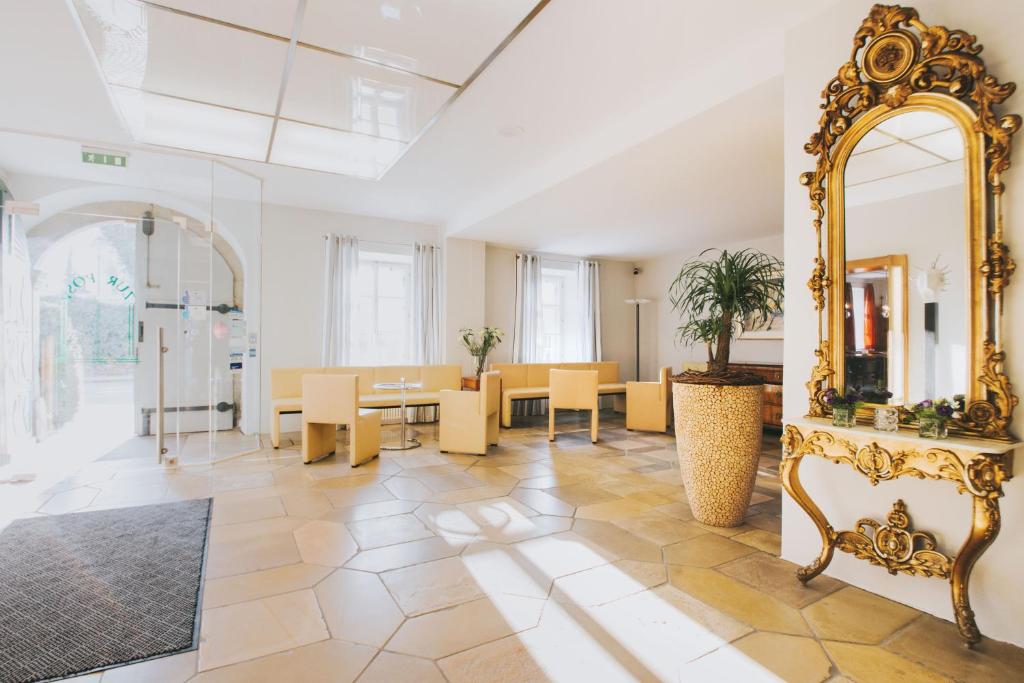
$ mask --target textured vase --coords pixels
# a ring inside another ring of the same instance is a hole
[[[756,477],[762,442],[762,386],[729,386],[694,384],[676,382],[672,384],[677,450],[682,478],[691,510],[697,521],[719,527],[733,527],[741,524],[750,501]]]

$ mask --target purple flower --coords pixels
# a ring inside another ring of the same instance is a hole
[[[939,404],[935,409],[936,414],[943,418],[947,418],[952,417],[954,412],[953,407],[947,404]]]

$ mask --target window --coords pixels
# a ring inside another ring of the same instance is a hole
[[[540,362],[573,362],[579,359],[578,328],[577,276],[575,264],[551,263],[542,263],[540,309]]]
[[[357,277],[356,298],[352,323],[352,363],[356,365],[391,365],[408,363],[411,359],[411,317],[410,308],[411,256],[406,254],[369,252],[361,250]]]

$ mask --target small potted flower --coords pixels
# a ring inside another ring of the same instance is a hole
[[[839,427],[852,427],[856,425],[856,413],[858,408],[864,401],[864,396],[857,388],[851,387],[846,390],[845,394],[841,394],[834,388],[827,389],[823,397],[823,402],[832,408],[833,418],[833,425]]]
[[[502,341],[504,333],[500,328],[487,326],[477,331],[470,328],[460,329],[461,341],[463,345],[475,360],[475,379],[477,383],[486,366],[486,359],[490,352]],[[476,387],[468,387],[474,389],[478,388],[478,383]]]
[[[933,400],[925,400],[913,406],[911,410],[918,420],[919,436],[923,438],[936,439],[945,439],[948,434],[947,422],[951,419],[958,419],[962,416],[965,409],[965,397],[959,394],[954,396],[952,400],[941,398]]]

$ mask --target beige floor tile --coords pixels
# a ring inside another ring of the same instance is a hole
[[[193,679],[194,683],[282,683],[286,681],[300,681],[304,683],[348,683],[355,680],[376,652],[375,648],[334,640],[326,640],[276,654],[205,672]]]
[[[731,616],[736,619],[757,629],[797,635],[812,635],[799,611],[764,593],[711,569],[681,566],[670,566],[668,574],[672,585],[706,604]]]
[[[552,487],[544,487],[547,493],[575,507],[595,505],[601,503],[618,500],[617,496],[591,483],[579,483],[570,485],[556,485]],[[526,486],[527,482],[520,482],[520,486]]]
[[[453,541],[463,543],[483,537],[483,530],[481,526],[462,510],[452,505],[436,503],[424,503],[418,507],[414,514],[419,519],[436,534]]]
[[[485,594],[494,595],[507,594],[542,599],[547,597],[552,581],[543,571],[517,550],[517,546],[482,542],[478,542],[467,546],[460,558],[466,570],[473,578],[478,589]]]
[[[437,663],[449,683],[509,683],[513,681],[517,683],[548,683],[554,679],[536,659],[528,644],[518,636],[512,636],[465,651],[440,660]],[[582,681],[587,679],[582,678],[576,679]]]
[[[578,506],[575,514],[575,518],[603,521],[619,521],[626,518],[640,516],[649,511],[650,506],[625,498],[620,498],[615,500],[594,504]]]
[[[803,614],[817,636],[823,639],[840,640],[845,642],[878,643],[920,615],[916,610],[887,599],[851,586],[848,586],[803,609]]]
[[[824,646],[840,671],[852,680],[861,683],[943,683],[953,680],[888,651],[868,645],[825,641]]]
[[[536,515],[531,517],[511,518],[504,524],[495,526],[494,525],[482,527],[482,535],[484,539],[496,543],[514,543],[529,539],[569,530],[573,524],[573,518],[544,515]]]
[[[502,527],[530,517],[537,516],[537,512],[516,500],[509,497],[504,497],[459,504],[457,507],[478,524],[482,527],[487,526]]]
[[[334,507],[339,509],[351,506],[394,500],[395,496],[381,484],[373,480],[365,485],[318,489],[323,493]]]
[[[598,607],[587,608],[559,605],[565,614],[560,616],[557,608],[545,610],[545,626],[555,622],[562,622],[557,631],[592,635],[605,648],[618,652],[620,657],[635,660],[634,668],[651,673],[648,679],[663,681],[693,680],[680,677],[680,668],[683,663],[712,651],[726,643],[751,632],[749,627],[669,586],[660,587],[640,592]]]
[[[203,596],[203,608],[209,609],[235,603],[244,602],[312,587],[333,571],[331,567],[300,563],[271,569],[222,578],[209,579],[205,582]]]
[[[338,522],[345,522],[377,518],[410,513],[420,506],[420,502],[400,500],[386,500],[378,502],[346,506],[323,515],[322,519]]]
[[[288,515],[301,518],[316,519],[330,512],[334,509],[330,499],[320,490],[311,490],[307,491],[299,491],[286,494],[281,497],[282,502]]]
[[[575,507],[541,490],[525,488],[516,488],[508,495],[535,511],[542,514],[573,517],[575,511]]]
[[[204,671],[309,644],[330,637],[313,591],[309,589],[204,611],[201,629],[201,641],[199,649],[199,670]]]
[[[264,570],[297,563],[302,561],[292,531],[280,533],[269,533],[265,536],[240,538],[224,541],[210,540],[206,570],[206,579],[212,579]],[[228,529],[231,527],[220,527],[220,529]],[[216,532],[216,527],[211,533]]]
[[[431,537],[433,533],[413,514],[404,514],[372,519],[359,520],[347,523],[348,528],[359,545],[360,549],[365,550]]]
[[[100,493],[99,489],[83,486],[58,493],[50,498],[38,508],[38,512],[49,514],[64,514],[81,510],[91,505]]]
[[[539,621],[545,602],[541,600],[508,595],[494,595],[406,620],[386,646],[389,650],[432,659],[438,659],[536,626]]]
[[[196,672],[198,655],[196,651],[163,657],[140,663],[106,670],[102,675],[102,680],[106,683],[184,683],[192,678]],[[83,678],[76,678],[74,683],[83,683]]]
[[[605,551],[620,558],[646,562],[662,562],[662,551],[659,546],[637,536],[609,522],[580,519],[575,519],[572,528],[573,532],[587,539]]]
[[[681,680],[776,681],[781,680],[790,683],[819,683],[828,679],[831,674],[831,663],[818,643],[811,638],[773,633],[758,632],[745,637],[689,664],[682,669]]]
[[[806,584],[801,583],[796,577],[797,565],[762,552],[757,552],[719,566],[716,570],[741,581],[763,592],[769,593],[777,599],[795,608],[802,608],[843,587],[844,583],[822,574]]]
[[[668,545],[707,534],[704,530],[689,522],[671,518],[659,513],[648,511],[637,516],[611,520],[613,523],[629,532],[660,546]]]
[[[439,609],[449,607],[485,596],[483,591],[460,557],[450,557],[430,562],[385,572],[380,576],[402,610],[408,616],[414,616]]]
[[[664,583],[666,579],[665,567],[660,564],[637,562],[630,560],[620,560],[613,563],[600,566],[557,579],[551,592],[551,598],[559,602],[585,606],[595,606],[605,604]]]
[[[443,475],[432,475],[419,477],[419,480],[423,483],[435,493],[440,493],[457,491],[461,491],[483,487],[488,485],[468,473],[460,471],[456,473]],[[419,470],[413,470],[410,472],[416,472]]]
[[[1004,681],[1019,680],[1024,667],[1024,650],[1005,643],[984,639],[972,650],[966,649],[956,627],[953,623],[928,615],[923,616],[899,633],[885,645],[886,649],[941,673],[946,674],[959,681]]]
[[[387,652],[380,652],[358,679],[359,683],[446,683],[444,678],[437,666],[431,661],[414,657]]]
[[[380,647],[384,645],[403,621],[404,616],[376,574],[346,569],[339,569],[317,585],[314,590],[332,637],[351,642]]]
[[[422,482],[415,478],[401,476],[397,476],[389,479],[383,483],[384,487],[398,499],[416,501],[422,502],[429,501],[435,492]]]
[[[368,487],[381,484],[391,476],[377,473],[366,473],[352,476],[315,480],[314,488],[326,493],[337,490],[367,488]]]
[[[503,466],[499,468],[503,472],[516,478],[517,480],[530,479],[538,477],[550,476],[555,473],[552,468],[541,462],[532,462],[528,463]]]
[[[738,558],[756,552],[755,548],[718,535],[704,532],[698,528],[701,534],[694,538],[667,546],[664,550],[666,562],[671,565],[684,565],[698,567],[712,567]]]
[[[442,537],[432,537],[360,552],[347,563],[345,567],[372,572],[383,572],[454,556],[462,552],[466,543]]]
[[[308,523],[309,519],[293,517],[276,517],[263,520],[220,526],[210,529],[210,539],[212,543],[257,539],[270,535],[282,533],[289,533]]]
[[[744,522],[746,525],[767,531],[777,534],[781,534],[781,517],[776,515],[763,513],[745,517]]]
[[[511,488],[517,485],[519,478],[505,472],[501,468],[475,466],[468,469],[467,473],[484,483],[491,486],[506,487]]]
[[[781,554],[781,537],[779,534],[759,529],[744,532],[735,536],[731,537],[734,541],[746,544],[777,557]]]
[[[299,553],[302,558],[303,562],[326,566],[339,567],[345,564],[359,549],[351,534],[344,524],[319,520],[314,520],[295,530],[294,534]]]
[[[212,521],[212,526],[219,526],[284,516],[286,512],[281,499],[277,497],[264,497],[252,500],[236,501],[215,501],[213,508]]]
[[[508,486],[485,485],[477,487],[447,491],[436,493],[430,498],[430,502],[451,505],[458,505],[464,503],[503,497],[508,495],[512,487]]]
[[[570,531],[528,540],[515,544],[511,547],[522,557],[524,561],[547,577],[554,579],[615,561],[621,558],[593,542]]]

